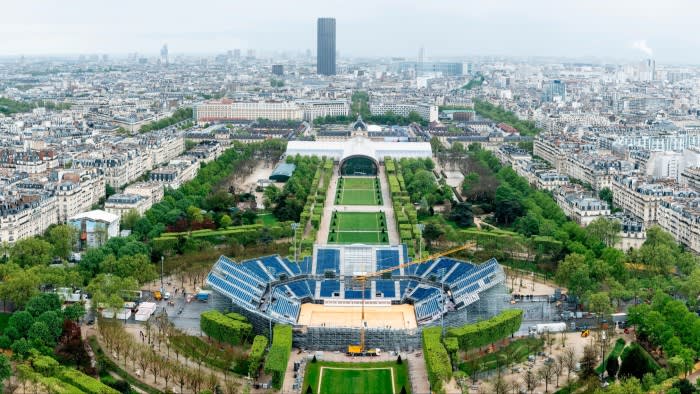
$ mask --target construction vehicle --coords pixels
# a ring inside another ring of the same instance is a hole
[[[444,256],[449,255],[464,250],[474,250],[477,242],[469,241],[460,246],[444,251],[432,254],[424,258],[420,258],[415,260],[392,267],[376,271],[372,273],[356,273],[352,279],[361,284],[362,291],[361,310],[360,339],[359,344],[348,345],[347,354],[353,356],[375,356],[381,351],[378,349],[365,349],[365,330],[367,324],[365,320],[365,293],[367,281],[377,277],[381,277],[386,274],[390,274],[394,271],[403,268],[428,262]]]
[[[160,301],[162,299],[162,295],[160,291],[157,290],[153,292],[154,299],[157,301]]]
[[[590,330],[586,329],[581,332],[581,337],[583,338],[587,338],[590,334]]]

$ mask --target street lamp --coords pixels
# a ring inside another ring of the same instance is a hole
[[[296,222],[290,224],[293,231],[293,235],[294,255],[294,262],[297,263],[298,263],[297,258],[297,252],[296,237],[296,233],[298,228],[300,224]]]
[[[422,258],[422,234],[425,227],[425,225],[421,223],[417,224],[417,226],[419,232],[419,259]]]
[[[164,266],[163,261],[164,263],[164,257],[162,254],[161,259],[161,273],[160,277],[161,285],[160,290],[162,294],[164,291],[163,278],[164,272],[163,268]]]

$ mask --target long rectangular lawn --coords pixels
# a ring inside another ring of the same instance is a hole
[[[385,214],[380,212],[338,212],[336,211],[331,219],[331,226],[328,241],[330,243],[355,243],[384,244],[388,244],[388,235],[385,228],[382,224],[386,224]],[[384,232],[381,231],[384,227]]]
[[[398,394],[403,386],[410,394],[410,388],[406,364],[396,364],[395,362],[339,363],[320,361],[316,363],[308,363],[302,393],[304,393],[310,385],[312,393],[328,394]]]
[[[382,205],[381,193],[378,187],[377,187],[375,178],[361,178],[345,177],[338,180],[338,184],[336,200],[336,205]]]

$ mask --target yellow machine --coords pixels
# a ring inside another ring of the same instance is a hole
[[[583,338],[587,338],[590,334],[590,330],[586,329],[581,332],[581,337]]]
[[[473,241],[469,241],[460,246],[441,252],[436,253],[425,257],[392,267],[370,273],[356,275],[353,279],[361,283],[362,289],[361,317],[360,342],[358,345],[349,345],[347,353],[351,355],[372,355],[376,353],[375,351],[367,351],[365,348],[365,314],[364,310],[365,304],[365,292],[367,280],[372,278],[379,277],[387,273],[390,273],[396,270],[414,265],[421,264],[438,258],[444,256],[464,250],[474,250],[477,244]]]

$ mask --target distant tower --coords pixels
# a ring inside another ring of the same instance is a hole
[[[317,23],[317,73],[323,75],[336,75],[336,22],[335,18],[318,18]]]
[[[418,59],[416,70],[416,74],[417,76],[421,75],[422,71],[423,71],[424,51],[424,47],[419,48]]]
[[[162,64],[168,65],[168,48],[167,43],[163,45],[160,51],[161,61]]]
[[[236,60],[240,60],[241,54],[241,50],[239,49],[234,49],[233,54],[233,59]]]

